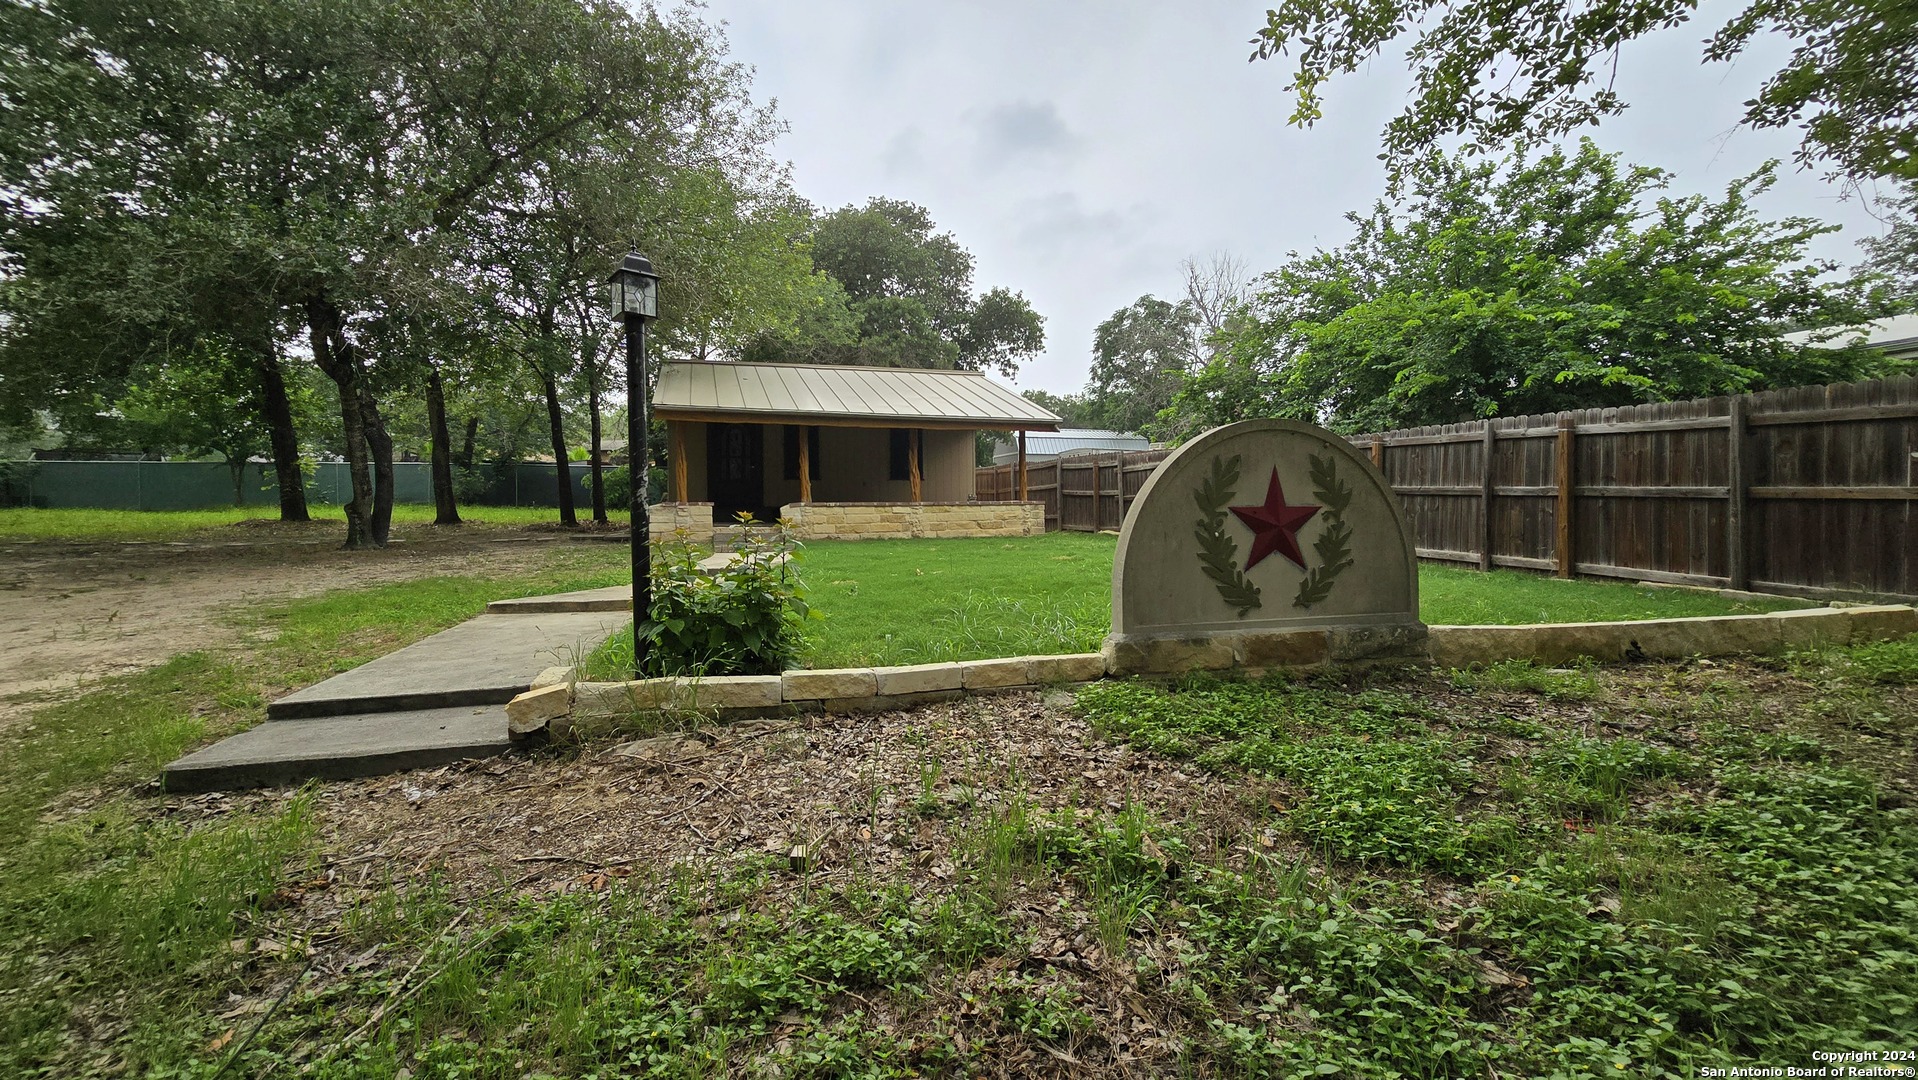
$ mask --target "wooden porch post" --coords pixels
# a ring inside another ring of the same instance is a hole
[[[1027,464],[1027,431],[1021,428],[1018,432],[1018,500],[1022,503],[1028,501],[1029,490]]]
[[[669,452],[671,463],[672,500],[682,504],[688,501],[687,488],[688,467],[686,460],[684,422],[669,422]]]
[[[798,435],[798,466],[800,489],[800,503],[805,504],[812,502],[812,489],[810,471],[809,446],[811,431],[811,426],[801,426]]]
[[[916,504],[922,502],[922,475],[920,445],[922,432],[918,429],[909,429],[908,435],[910,491],[912,502]]]

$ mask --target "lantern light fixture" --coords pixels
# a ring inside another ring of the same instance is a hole
[[[652,320],[658,318],[658,287],[659,277],[646,257],[635,251],[625,257],[620,267],[607,280],[610,306],[615,316],[636,315],[643,319]]]

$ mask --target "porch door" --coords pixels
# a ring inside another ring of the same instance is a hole
[[[738,512],[744,511],[759,515],[763,513],[763,426],[750,424],[710,424],[708,428],[708,494],[714,506],[715,523],[731,524]]]

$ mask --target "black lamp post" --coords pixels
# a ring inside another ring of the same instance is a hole
[[[634,678],[644,678],[647,644],[640,631],[650,612],[650,526],[648,508],[648,433],[650,422],[645,363],[645,324],[658,316],[658,277],[649,260],[635,251],[629,253],[608,280],[611,309],[623,319],[625,335],[625,374],[628,398],[628,440],[633,588]]]

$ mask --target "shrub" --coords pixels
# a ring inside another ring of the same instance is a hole
[[[630,506],[631,491],[628,467],[623,465],[602,470],[602,484],[607,506],[611,509],[624,510]],[[648,504],[656,504],[663,501],[667,476],[664,468],[653,466],[648,470]]]
[[[29,505],[32,480],[38,470],[38,462],[22,460],[18,461],[0,461],[0,507],[23,507]]]
[[[655,546],[649,618],[636,630],[650,646],[645,668],[648,676],[777,674],[795,662],[803,642],[798,625],[809,613],[797,574],[788,560],[798,545],[788,522],[781,520],[769,529],[746,530],[732,562],[714,571],[702,570],[693,547],[681,541]]]

